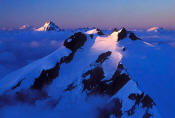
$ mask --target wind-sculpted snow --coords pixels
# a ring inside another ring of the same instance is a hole
[[[8,75],[4,78],[0,80],[0,110],[3,111],[3,117],[11,117],[15,110],[12,109],[17,108],[21,110],[21,115],[30,114],[29,117],[39,117],[48,118],[52,117],[73,118],[139,118],[147,118],[151,117],[158,118],[160,117],[156,107],[156,104],[150,96],[146,94],[142,94],[137,85],[128,71],[128,66],[125,61],[125,55],[129,49],[127,43],[140,44],[147,46],[142,40],[136,40],[137,38],[134,34],[127,31],[123,28],[121,31],[114,30],[110,35],[105,35],[98,29],[94,29],[84,32],[79,32],[75,33],[66,39],[59,49],[52,53],[52,54]],[[22,109],[28,109],[29,113],[24,112]],[[37,110],[39,115],[35,115],[35,110]],[[4,109],[9,108],[8,112]],[[45,116],[41,115],[45,113]],[[18,117],[17,115],[12,117]]]

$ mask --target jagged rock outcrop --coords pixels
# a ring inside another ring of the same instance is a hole
[[[141,39],[137,37],[134,33],[131,32],[129,36],[130,39],[133,40],[141,40]]]
[[[97,30],[97,34],[100,35],[104,35],[104,33],[102,32],[103,31],[99,29],[99,28],[95,29]]]
[[[83,43],[85,43],[87,39],[86,35],[80,32],[79,32],[77,33],[76,33],[67,39],[65,40],[64,45],[65,47],[69,49],[73,52],[74,52],[78,49],[83,45],[85,44]]]
[[[123,39],[127,36],[127,32],[125,28],[122,28],[119,32],[118,37],[118,41],[122,40]]]
[[[113,34],[113,32],[117,32],[118,31],[117,28],[114,28],[112,32]]]

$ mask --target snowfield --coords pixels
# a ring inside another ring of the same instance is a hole
[[[133,33],[124,29],[111,31],[102,31],[96,28],[90,29],[81,29],[74,31],[56,31],[58,37],[61,41],[59,48],[47,56],[31,63],[18,70],[6,75],[5,77],[0,79],[0,115],[4,118],[18,117],[33,118],[43,117],[44,118],[97,118],[153,118],[173,118],[175,104],[173,101],[175,98],[174,89],[175,91],[175,82],[174,75],[175,66],[174,62],[175,58],[173,54],[175,50],[174,45],[174,41],[175,32],[156,28],[152,28],[146,31],[135,31]],[[21,110],[20,114],[17,110]]]

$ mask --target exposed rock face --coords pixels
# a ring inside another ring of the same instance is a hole
[[[71,83],[71,85],[70,83],[64,91],[66,91],[64,92],[70,91],[76,87],[77,86],[73,84],[75,83]]]
[[[83,46],[87,39],[86,35],[80,32],[79,32],[77,33],[76,33],[67,39],[65,40],[64,45],[65,47],[71,50],[73,51],[71,52],[74,52],[82,46]]]
[[[126,47],[123,47],[122,50],[125,51],[126,51]]]
[[[101,63],[101,64],[110,56],[112,52],[111,51],[107,51],[109,52],[103,53],[100,55],[99,56],[97,60],[96,59],[96,63]]]
[[[113,95],[123,87],[130,79],[129,75],[126,73],[121,73],[123,69],[124,70],[123,64],[119,64],[117,69],[116,72],[115,72],[110,80],[111,82],[109,85],[108,95]]]
[[[148,118],[153,115],[147,112],[149,111],[147,110],[152,109],[153,105],[155,105],[155,104],[151,98],[147,95],[144,95],[144,93],[140,94],[142,95],[136,94],[131,94],[127,97],[130,98],[128,99],[135,100],[135,103],[129,111],[127,111],[129,116],[133,115],[137,105],[142,104],[142,107],[147,109],[146,110],[146,111],[144,115],[144,118]]]
[[[124,73],[121,74],[121,73],[124,68],[122,64],[119,64],[117,69],[115,73],[113,75],[111,79],[107,80],[102,80],[105,78],[103,68],[101,66],[106,59],[111,55],[111,52],[109,51],[105,53],[103,53],[97,58],[96,63],[99,63],[93,69],[89,70],[81,76],[85,79],[82,82],[84,86],[83,91],[87,90],[87,93],[88,95],[93,94],[97,94],[108,95],[112,96],[113,95],[122,87],[127,83],[130,79],[128,75]],[[99,64],[101,65],[98,65]],[[88,77],[90,78],[87,78]]]
[[[118,31],[117,28],[114,28],[112,32],[113,34],[113,32],[117,32]]]
[[[98,94],[103,94],[105,89],[106,89],[106,85],[105,82],[102,81],[102,80],[105,76],[104,77],[104,72],[102,68],[100,67],[95,67],[94,69],[90,70],[83,74],[83,78],[87,77],[89,74],[90,76],[91,77],[86,80],[85,78],[82,82],[84,86],[83,91],[87,90],[91,92],[88,92],[88,96],[90,94],[96,94],[100,93]]]
[[[90,34],[91,39],[93,39],[94,35],[92,34]]]
[[[58,63],[55,65],[56,66],[52,68],[47,70],[43,70],[38,78],[36,78],[34,84],[30,87],[33,89],[41,90],[45,85],[49,85],[57,76],[58,78],[60,67],[60,63]]]
[[[16,85],[12,87],[12,91],[13,90],[20,86],[22,82],[24,79],[23,79],[19,81]]]
[[[137,37],[134,33],[131,32],[129,36],[130,39],[133,40],[141,40],[141,39]]]
[[[102,65],[105,60],[111,55],[111,52],[109,51],[105,53],[103,53],[100,55],[98,57],[96,61],[96,64],[94,65],[95,67],[93,69],[89,70],[82,75],[83,79],[84,78],[82,82],[84,86],[83,91],[88,90],[88,94],[87,92],[88,95],[93,94],[104,94],[105,89],[107,88],[106,83],[102,81],[105,78],[103,68],[99,65]],[[89,77],[87,76],[91,76],[87,79],[85,79],[85,78]]]
[[[127,36],[127,32],[125,28],[122,28],[118,35],[118,41],[122,40],[123,39]]]
[[[97,28],[96,31],[97,29],[97,34],[100,35],[104,35],[104,34],[101,30]]]

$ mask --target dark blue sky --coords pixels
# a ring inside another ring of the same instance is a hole
[[[132,28],[146,28],[152,26],[162,26],[166,28],[171,28],[175,29],[175,0],[0,0],[0,27],[16,27],[20,26],[24,24],[34,25],[36,27],[43,25],[44,21],[50,20],[54,21],[57,25],[63,28],[74,28],[90,26],[96,26],[105,28],[117,26],[115,27],[123,27],[121,26]]]

